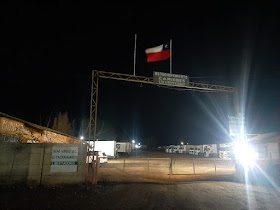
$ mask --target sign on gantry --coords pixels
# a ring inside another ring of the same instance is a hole
[[[188,86],[189,84],[189,76],[185,75],[173,74],[161,72],[153,72],[153,82],[158,84],[167,85],[184,86]]]

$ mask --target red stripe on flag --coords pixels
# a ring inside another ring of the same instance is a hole
[[[146,54],[147,56],[147,62],[150,63],[148,62],[153,62],[165,60],[169,58],[170,58],[170,49],[166,50],[160,52],[154,53],[150,53]]]

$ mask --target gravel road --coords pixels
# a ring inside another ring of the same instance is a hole
[[[271,187],[247,185],[241,183],[227,182],[204,181],[202,182],[193,182],[170,184],[132,183],[100,183],[96,186],[92,187],[80,186],[70,186],[50,188],[44,187],[35,188],[15,187],[2,187],[0,190],[0,209],[279,209],[280,201],[279,193]]]

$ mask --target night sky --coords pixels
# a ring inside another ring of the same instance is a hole
[[[244,105],[248,133],[259,133],[279,131],[280,119],[280,23],[279,2],[269,1],[255,3],[229,4],[228,2],[216,4],[212,2],[207,4],[172,3],[150,4],[143,2],[139,5],[125,2],[103,3],[92,5],[81,5],[66,3],[62,5],[23,5],[10,4],[1,6],[1,59],[0,90],[1,94],[0,111],[34,123],[44,125],[51,114],[57,110],[68,111],[71,119],[76,119],[77,134],[80,120],[89,116],[91,70],[97,70],[133,74],[134,33],[138,34],[136,74],[152,77],[154,71],[169,72],[169,60],[152,63],[146,63],[145,49],[159,45],[173,38],[173,73],[189,75],[191,81],[213,84],[235,86],[240,88],[240,96]],[[232,114],[232,102],[226,93],[206,93],[191,91],[179,91],[143,84],[101,79],[100,84],[98,118],[106,125],[121,127],[130,138],[138,141],[149,136],[155,136],[161,145],[178,144],[180,139],[190,143],[214,143],[228,140],[227,116]]]

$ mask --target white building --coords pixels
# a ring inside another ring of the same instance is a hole
[[[279,148],[280,140],[280,132],[273,132],[271,133],[261,134],[256,136],[249,139],[248,140],[249,145],[252,147],[257,154],[258,156],[257,158],[260,160],[279,160],[280,158],[280,146]]]

